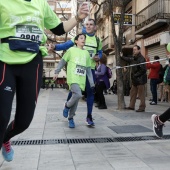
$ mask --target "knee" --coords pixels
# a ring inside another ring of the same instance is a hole
[[[30,124],[30,122],[25,122],[27,123],[23,122],[25,123],[22,122],[17,123],[15,124],[14,122],[14,128],[16,128],[21,132],[22,132],[28,128]]]

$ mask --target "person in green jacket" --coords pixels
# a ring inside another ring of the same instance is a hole
[[[79,9],[77,15],[73,18],[63,23],[51,9],[46,0],[0,0],[0,37],[1,41],[0,46],[0,150],[2,146],[2,155],[6,161],[12,161],[14,153],[10,143],[10,139],[24,131],[28,128],[33,118],[38,96],[42,81],[43,65],[42,55],[43,56],[47,55],[47,50],[44,45],[46,42],[47,38],[44,32],[45,28],[50,30],[57,35],[61,35],[69,31],[85,18],[86,18],[89,12],[87,3],[83,3]],[[16,111],[14,120],[8,125],[11,113],[14,94],[16,94]]]
[[[91,67],[90,56],[87,50],[83,49],[85,43],[86,37],[86,35],[82,34],[78,34],[75,38],[75,42],[76,46],[75,47],[71,47],[64,55],[60,61],[55,71],[55,75],[53,79],[56,80],[60,71],[66,64],[67,62],[67,83],[72,94],[71,98],[65,103],[65,107],[63,111],[63,116],[67,118],[68,117],[69,125],[70,129],[75,127],[74,119],[73,118],[77,109],[78,102],[81,97],[82,97],[82,92],[80,92],[85,90],[86,76],[87,75],[90,85],[91,88],[94,89],[94,83],[91,71]]]

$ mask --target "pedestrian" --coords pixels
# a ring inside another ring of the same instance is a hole
[[[107,108],[104,95],[103,93],[105,89],[106,89],[106,90],[110,88],[110,83],[107,73],[107,68],[106,66],[107,62],[107,58],[106,54],[103,53],[101,59],[100,57],[99,66],[97,68],[96,72],[95,70],[96,80],[96,92],[98,100],[96,107],[98,107],[98,109],[107,109]]]
[[[147,77],[146,73],[147,69],[146,68],[146,64],[141,64],[139,63],[143,63],[147,61],[145,59],[142,55],[140,51],[140,47],[137,45],[136,44],[133,48],[133,56],[131,57],[124,57],[122,53],[120,54],[121,58],[122,59],[130,63],[131,64],[139,64],[141,65],[138,65],[131,67],[131,76],[132,86],[130,92],[130,102],[128,107],[126,107],[126,109],[131,110],[135,110],[135,105],[137,97],[137,95],[138,95],[140,102],[139,109],[136,110],[136,112],[144,112],[145,110],[146,105],[145,102],[145,85],[147,82]]]
[[[150,61],[150,58],[148,56],[144,58],[147,59],[145,60],[150,63],[148,63],[146,65],[147,69],[151,70],[150,71],[148,77],[150,80],[150,88],[152,95],[152,102],[151,100],[150,105],[157,105],[157,87],[159,79],[159,72],[161,68],[161,65],[159,61],[152,62],[152,63],[148,61]],[[154,56],[154,60],[158,60],[160,59],[159,56]]]
[[[94,19],[88,19],[85,24],[85,28],[83,29],[83,33],[86,34],[86,40],[84,48],[89,52],[91,59],[91,69],[93,77],[94,83],[95,81],[95,69],[96,63],[102,56],[102,45],[101,40],[97,37],[95,35],[96,27],[96,23]],[[94,95],[93,91],[90,86],[88,79],[87,78],[85,92],[86,96],[87,108],[87,112],[86,123],[89,125],[95,125],[93,121],[92,114],[93,105],[94,101]],[[55,46],[55,50],[59,51],[60,50],[66,50],[73,46],[74,46],[74,37],[73,39],[66,42],[62,44],[58,44]],[[70,94],[69,92],[68,99],[71,97],[71,92]]]
[[[57,35],[61,35],[71,30],[74,26],[88,15],[88,7],[86,3],[83,3],[75,17],[67,21],[62,23],[55,13],[52,10],[46,0],[34,0],[12,1],[0,0],[0,37],[1,41],[0,48],[0,150],[2,146],[2,155],[6,161],[13,161],[14,150],[11,148],[10,139],[24,131],[28,128],[33,118],[38,96],[42,81],[43,69],[43,65],[42,56],[47,55],[47,50],[44,45],[47,39],[44,32],[45,28],[50,30]],[[12,102],[16,91],[16,111],[14,120],[8,125],[10,118],[12,107]]]
[[[73,118],[77,109],[78,102],[79,100],[82,96],[82,92],[85,88],[86,77],[86,73],[90,84],[90,86],[93,91],[94,87],[94,83],[91,71],[91,67],[90,56],[87,50],[84,50],[83,47],[85,43],[86,35],[82,34],[78,34],[75,38],[75,43],[76,47],[71,47],[64,55],[60,61],[55,71],[55,75],[53,79],[56,80],[60,71],[66,64],[67,62],[67,83],[72,94],[71,98],[65,103],[65,107],[63,111],[63,116],[67,118],[68,116],[69,127],[71,128],[75,128],[75,123]]]

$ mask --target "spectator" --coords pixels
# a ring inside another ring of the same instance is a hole
[[[106,64],[107,62],[107,56],[103,53],[102,57],[99,62],[99,65],[96,71],[95,70],[96,80],[96,90],[98,101],[98,109],[107,109],[106,103],[105,100],[104,93],[103,95],[104,90],[110,88],[110,84],[109,79],[106,72],[107,70]]]
[[[146,62],[145,58],[142,55],[140,51],[140,47],[137,45],[136,44],[133,48],[133,56],[131,57],[124,57],[122,53],[120,54],[121,58],[122,59],[130,63],[131,64],[139,64],[141,65],[132,66],[131,74],[132,86],[130,92],[130,100],[129,107],[127,107],[125,108],[129,110],[133,110],[135,109],[135,105],[137,96],[138,95],[140,102],[139,109],[136,110],[136,112],[144,112],[145,110],[146,105],[145,102],[145,84],[147,83],[146,66],[145,64],[140,64],[140,63],[142,63]]]
[[[157,86],[159,79],[159,72],[161,68],[161,65],[159,61],[158,61],[151,63],[151,62],[146,64],[147,69],[151,70],[150,71],[148,77],[150,80],[150,88],[152,95],[152,102],[151,100],[150,105],[157,105]],[[159,56],[154,56],[154,60],[158,60],[160,59]],[[151,60],[149,58],[148,56],[146,57],[145,58],[147,62]]]

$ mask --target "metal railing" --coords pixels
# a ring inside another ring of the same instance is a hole
[[[170,18],[170,0],[156,0],[154,1],[138,13],[136,15],[136,26],[143,24],[144,27],[146,22],[147,23],[148,20],[153,21],[157,19],[163,19]]]

